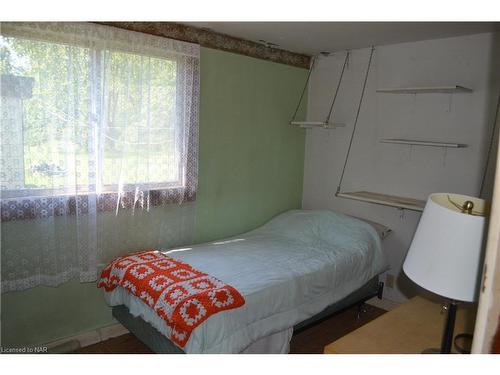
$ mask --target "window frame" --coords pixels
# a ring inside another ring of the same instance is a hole
[[[106,211],[110,210],[109,200],[116,200],[114,207],[132,208],[138,204],[136,200],[130,203],[131,197],[135,192],[136,187],[140,186],[148,195],[148,205],[155,205],[178,202],[178,196],[182,197],[182,202],[188,202],[196,200],[197,181],[198,131],[199,75],[199,45],[187,45],[185,46],[173,46],[179,50],[163,56],[153,53],[141,52],[135,47],[130,50],[119,48],[107,48],[89,47],[89,52],[102,60],[102,53],[106,50],[124,52],[133,55],[175,60],[177,72],[175,83],[176,91],[174,105],[179,106],[179,72],[180,66],[178,58],[184,58],[183,63],[187,61],[194,62],[193,76],[196,87],[191,88],[190,94],[197,96],[189,98],[189,105],[195,105],[194,111],[196,117],[194,123],[192,118],[180,120],[176,118],[174,132],[184,132],[183,137],[180,141],[178,168],[179,179],[175,181],[137,183],[133,184],[123,184],[119,193],[120,184],[104,184],[102,171],[104,155],[103,143],[98,139],[98,150],[96,154],[96,175],[99,181],[96,191],[91,191],[83,186],[72,187],[44,188],[31,187],[27,188],[1,190],[1,201],[2,221],[45,217],[37,211],[41,202],[47,202],[66,201],[63,207],[57,211],[53,206],[54,212],[47,216],[57,216],[77,213],[78,209],[71,209],[80,200],[91,199],[95,196],[99,207],[98,211]],[[9,32],[4,36],[30,40],[39,40],[44,42],[83,47],[87,47],[77,42],[62,42],[35,37],[29,31],[27,36],[11,34]],[[188,164],[195,165],[195,173],[188,173]],[[91,95],[91,102],[99,101],[99,95]],[[99,126],[95,120],[89,122],[89,127]],[[179,138],[175,137],[175,148],[179,147]],[[90,78],[90,86],[96,86],[95,82]],[[161,44],[167,39],[158,37],[146,36],[161,39]],[[102,61],[98,70],[102,74]],[[100,108],[94,102],[92,108]],[[184,75],[188,71],[183,65]],[[185,110],[183,101],[181,111]],[[21,32],[24,25],[20,24]]]

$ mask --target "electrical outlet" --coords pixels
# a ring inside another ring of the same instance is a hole
[[[385,285],[389,288],[394,288],[394,283],[395,279],[394,275],[390,274],[387,274],[386,277]]]

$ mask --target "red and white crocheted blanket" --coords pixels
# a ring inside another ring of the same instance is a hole
[[[187,264],[154,250],[149,250],[116,258],[103,269],[98,286],[109,292],[119,286],[124,288],[150,306],[166,323],[173,330],[170,339],[182,347],[186,344],[193,330],[212,315],[222,311],[236,308],[241,306],[245,303],[244,299],[236,289],[211,276],[197,270]]]

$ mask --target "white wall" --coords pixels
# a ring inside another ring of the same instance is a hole
[[[416,42],[376,47],[362,107],[343,184],[342,191],[364,190],[416,198],[425,200],[428,194],[439,191],[478,195],[487,147],[490,139],[500,80],[498,76],[500,67],[499,51],[500,35],[496,33]],[[331,121],[346,123],[346,127],[333,130],[307,129],[304,180],[303,207],[309,209],[328,208],[373,220],[390,226],[395,232],[383,243],[392,269],[387,272],[397,277],[395,288],[386,288],[385,297],[394,301],[402,301],[413,294],[417,288],[402,274],[401,267],[420,217],[420,213],[334,197],[339,180],[353,125],[370,49],[352,51]],[[332,56],[319,58],[311,79],[308,101],[308,120],[325,120],[345,55],[342,51]],[[454,84],[473,88],[473,94],[384,94],[375,92],[376,88],[424,86],[449,86]],[[381,138],[404,138],[435,141],[466,143],[468,148],[454,149],[386,144],[377,142]]]

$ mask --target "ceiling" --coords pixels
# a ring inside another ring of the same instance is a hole
[[[257,42],[264,41],[275,44],[277,48],[309,55],[315,55],[321,52],[332,52],[340,50],[362,48],[374,45],[380,45],[440,38],[495,31],[500,31],[500,23],[485,22],[351,22],[192,22],[184,24],[200,28],[207,28],[216,32]]]

